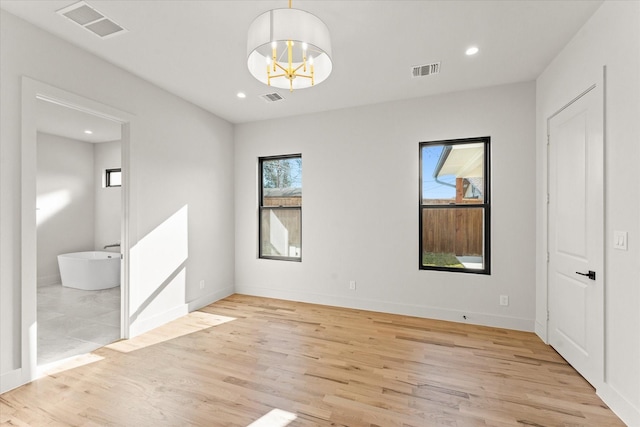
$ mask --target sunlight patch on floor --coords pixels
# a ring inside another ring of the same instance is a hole
[[[73,369],[103,360],[105,358],[92,353],[88,353],[79,355],[37,366],[37,379],[47,376],[54,375],[65,371]]]
[[[105,346],[106,348],[124,353],[126,353],[167,341],[196,332],[226,323],[235,320],[235,318],[198,311],[195,311],[186,315],[141,335],[127,340],[122,340]]]
[[[283,410],[278,409],[274,409],[269,412],[252,423],[246,427],[284,427],[288,425],[298,417],[294,414]]]

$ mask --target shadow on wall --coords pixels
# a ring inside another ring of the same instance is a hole
[[[139,319],[149,318],[167,312],[186,303],[186,264],[188,257],[188,205],[185,205],[135,244],[130,250],[131,270],[130,299],[130,321],[132,326]]]

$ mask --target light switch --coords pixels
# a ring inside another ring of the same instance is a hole
[[[614,231],[614,242],[613,246],[615,249],[626,250],[627,250],[627,239],[628,233],[625,231]]]

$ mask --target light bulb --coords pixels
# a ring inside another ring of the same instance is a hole
[[[277,41],[273,41],[271,44],[272,49],[276,49],[277,47]]]
[[[269,56],[265,57],[266,63],[268,65],[269,65],[273,62],[272,61],[271,57],[267,57]]]
[[[313,65],[314,63],[314,58],[311,56],[309,56],[308,61],[310,65]]]
[[[303,50],[306,51],[308,47],[308,44],[305,42],[303,42],[302,47]]]
[[[474,46],[469,48],[468,48],[465,53],[469,56],[475,55],[480,50],[476,47]]]

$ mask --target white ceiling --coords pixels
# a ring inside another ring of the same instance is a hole
[[[38,100],[36,104],[37,106],[36,117],[37,115],[36,124],[37,131],[68,138],[93,143],[98,143],[112,141],[116,141],[121,139],[121,124],[110,120],[81,111],[47,101],[42,100]],[[90,135],[84,131],[91,131]]]
[[[230,1],[213,0],[205,1],[120,1],[88,0],[89,4],[129,31],[123,34],[103,40],[54,12],[73,3],[75,0],[25,1],[0,1],[0,7],[157,85],[233,123],[239,123],[343,108],[509,83],[534,80],[601,4],[602,0],[552,1],[501,0],[497,1],[470,0],[466,1],[373,0],[365,1],[293,0],[293,7],[312,12],[327,24],[331,33],[334,69],[328,80],[313,88],[295,91],[277,90],[286,100],[268,104],[258,96],[276,91],[254,80],[246,68],[246,40],[248,27],[256,16],[269,9],[288,7],[288,0]],[[411,66],[442,61],[440,75],[411,79]],[[481,50],[476,56],[467,57],[464,52],[470,45],[477,45]],[[235,94],[241,90],[247,94],[247,99],[238,99]]]

